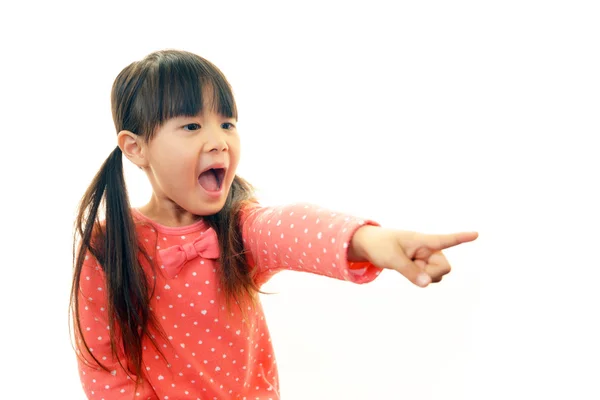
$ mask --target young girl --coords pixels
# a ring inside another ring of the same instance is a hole
[[[430,235],[381,228],[377,223],[306,204],[262,208],[253,197],[250,185],[235,174],[240,155],[236,105],[228,81],[214,65],[199,56],[181,51],[159,51],[127,66],[114,81],[111,100],[118,145],[108,157],[82,199],[76,223],[76,250],[71,305],[80,376],[85,393],[91,399],[279,399],[277,367],[265,318],[258,298],[259,288],[277,272],[286,269],[309,272],[361,284],[375,280],[382,268],[395,269],[421,287],[440,280],[451,268],[440,250],[477,238],[477,233]],[[146,173],[154,191],[149,203],[138,209],[130,208],[122,170],[123,155]],[[104,220],[99,217],[100,205],[104,205]]]

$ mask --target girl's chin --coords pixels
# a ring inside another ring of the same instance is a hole
[[[199,186],[199,190],[197,195],[189,199],[190,203],[187,203],[191,206],[188,211],[196,215],[204,216],[216,214],[224,207],[227,197],[230,188],[224,186],[217,191],[208,191]]]

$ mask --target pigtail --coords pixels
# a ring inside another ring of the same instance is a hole
[[[76,336],[81,340],[81,348],[85,350],[102,369],[107,369],[90,351],[83,337],[79,316],[79,292],[81,275],[85,257],[88,252],[94,256],[102,267],[105,277],[110,340],[112,354],[117,360],[119,349],[126,353],[128,368],[121,365],[126,372],[135,374],[138,378],[143,376],[142,365],[142,339],[147,335],[158,350],[158,346],[149,331],[149,327],[159,327],[150,309],[149,300],[154,289],[148,282],[138,258],[139,252],[149,260],[148,254],[138,245],[134,221],[132,216],[123,172],[122,153],[118,146],[105,161],[82,198],[76,220],[73,254],[74,258],[74,270],[71,294],[71,311]],[[105,222],[100,224],[99,209],[103,203],[105,210]],[[77,252],[77,237],[81,239]]]
[[[219,238],[220,254],[220,285],[223,289],[224,299],[228,308],[231,309],[231,300],[235,301],[244,314],[246,309],[243,305],[249,301],[254,305],[257,295],[260,291],[253,278],[252,270],[248,265],[242,237],[240,220],[243,206],[249,202],[255,201],[253,197],[253,190],[251,185],[239,176],[234,177],[225,205],[218,213],[204,218],[207,224],[215,230]]]

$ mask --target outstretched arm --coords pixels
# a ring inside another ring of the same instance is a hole
[[[348,251],[352,237],[359,228],[366,226],[376,226],[378,223],[308,204],[295,204],[275,207],[264,207],[254,205],[244,210],[242,220],[242,229],[244,244],[249,253],[247,259],[256,270],[258,283],[263,283],[279,271],[286,270],[303,271],[358,283],[367,283],[376,278],[382,270],[368,261],[352,261],[348,259]]]

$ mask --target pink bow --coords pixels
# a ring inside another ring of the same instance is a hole
[[[185,263],[199,256],[205,259],[219,259],[219,246],[216,232],[210,228],[203,232],[201,236],[194,241],[183,245],[177,245],[164,249],[159,250],[159,255],[163,263],[166,274],[171,278],[179,274]]]

